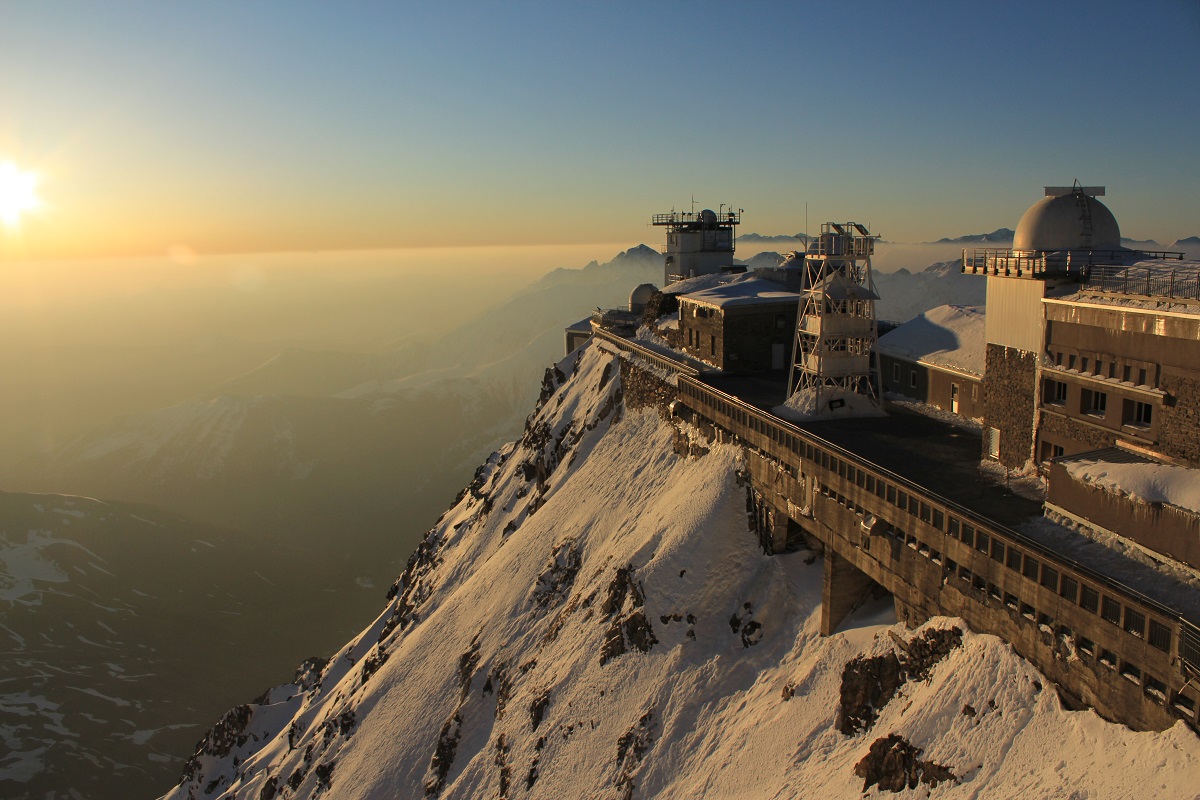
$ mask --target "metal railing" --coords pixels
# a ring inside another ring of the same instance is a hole
[[[687,225],[708,222],[724,225],[735,225],[740,224],[740,216],[738,212],[723,210],[719,212],[711,212],[712,218],[705,216],[705,211],[693,212],[679,212],[661,213],[652,215],[652,225],[665,226]]]
[[[1174,299],[1200,300],[1200,267],[1182,268],[1152,266],[1148,267],[1094,266],[1085,277],[1082,286],[1089,291]]]
[[[599,338],[617,347],[635,359],[654,367],[674,372],[682,376],[696,378],[701,374],[699,369],[681,360],[670,357],[606,330],[594,327],[594,335]]]
[[[998,248],[964,248],[962,257],[964,273],[999,275],[1011,277],[1082,277],[1095,267],[1117,265],[1128,262],[1131,258],[1144,259],[1182,260],[1184,253],[1163,251],[1101,250],[1086,249],[1050,251],[1018,250]]]

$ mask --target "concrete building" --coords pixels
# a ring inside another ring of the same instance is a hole
[[[879,363],[880,386],[884,394],[897,395],[970,419],[980,419],[983,415],[982,384],[985,360],[984,311],[982,307],[947,306],[934,308],[881,336],[874,347]]]
[[[740,211],[726,210],[723,205],[718,213],[708,209],[697,212],[672,212],[664,214],[655,214],[652,218],[653,225],[667,228],[667,242],[664,248],[664,286],[684,279],[715,273],[745,271],[745,267],[736,267],[733,262],[736,243],[736,227],[740,222]]]

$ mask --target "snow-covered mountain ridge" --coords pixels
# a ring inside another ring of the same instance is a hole
[[[326,663],[306,665],[296,680],[228,713],[205,739],[170,798],[615,797],[860,797],[866,782],[907,785],[941,797],[1060,797],[1189,796],[1200,768],[1200,742],[1182,723],[1164,733],[1134,733],[1087,712],[1064,712],[1046,680],[998,639],[965,631],[928,660],[917,657],[962,622],[937,618],[915,634],[895,626],[890,603],[867,604],[834,637],[819,637],[822,568],[811,552],[765,557],[748,527],[741,450],[707,442],[648,408],[626,407],[617,357],[595,341],[551,370],[521,439],[493,455],[425,537],[377,619]]]

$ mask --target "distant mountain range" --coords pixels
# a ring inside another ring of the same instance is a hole
[[[952,238],[944,238],[937,240],[937,243],[961,243],[965,244],[970,243],[1011,243],[1014,237],[1015,233],[1012,229],[1006,228],[1000,228],[990,233],[972,234],[959,236]]]

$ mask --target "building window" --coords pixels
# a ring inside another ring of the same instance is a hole
[[[992,459],[998,459],[1000,454],[1000,433],[998,429],[993,427],[989,427],[987,433],[987,449],[988,457]]]
[[[892,379],[894,384],[899,384],[901,380],[901,369],[899,363],[893,363],[892,368]]]
[[[1081,404],[1080,409],[1081,413],[1087,414],[1093,416],[1104,417],[1106,412],[1106,406],[1107,396],[1105,392],[1101,392],[1089,389],[1083,389],[1081,393]]]
[[[1068,358],[1068,362],[1067,369],[1070,370],[1074,370],[1076,367],[1076,356],[1071,354]]]
[[[1103,376],[1104,370],[1104,363],[1102,359],[1097,359],[1095,365],[1095,374],[1099,376]]]
[[[710,335],[710,355],[715,356],[716,346],[716,340],[715,335]]]
[[[1123,401],[1123,413],[1122,418],[1123,424],[1130,426],[1146,428],[1150,427],[1152,419],[1152,405],[1149,403],[1127,399]]]
[[[910,387],[915,389],[917,386],[917,373],[915,369],[911,369],[910,372],[910,379],[909,383]]]
[[[1123,367],[1122,376],[1122,380],[1125,382],[1131,382],[1131,366],[1127,365]]]
[[[1081,357],[1080,372],[1082,373],[1088,373],[1089,361],[1088,357]]]
[[[1067,384],[1063,382],[1054,380],[1046,379],[1044,387],[1044,403],[1054,405],[1065,405],[1067,397]]]
[[[1144,369],[1139,369],[1138,376],[1138,385],[1147,385],[1147,370],[1143,368]]]

